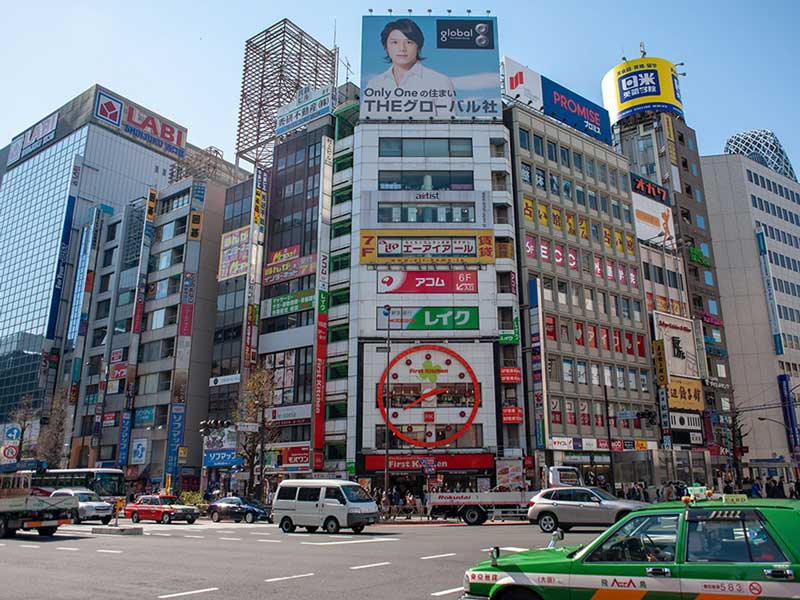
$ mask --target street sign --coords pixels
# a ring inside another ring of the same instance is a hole
[[[258,432],[260,427],[258,423],[244,422],[238,422],[236,425],[238,431],[248,433],[254,433]]]
[[[624,410],[622,411],[618,411],[616,415],[618,419],[624,420],[637,419],[637,411]]]
[[[5,446],[2,451],[2,454],[5,459],[12,460],[17,457],[17,446]]]
[[[12,425],[7,426],[5,434],[6,439],[14,441],[19,440],[21,436],[21,430],[19,427]]]

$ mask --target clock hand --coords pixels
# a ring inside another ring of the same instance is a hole
[[[446,393],[447,389],[437,388],[423,394],[413,402],[403,408],[403,410],[407,410],[417,405],[429,397],[438,395],[442,393]]]

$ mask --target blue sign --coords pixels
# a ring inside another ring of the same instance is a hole
[[[134,419],[134,427],[140,427],[149,425],[153,423],[155,418],[155,408],[153,405],[148,407],[141,407],[136,409]]]
[[[800,432],[795,412],[794,399],[791,393],[790,384],[790,376],[786,374],[778,375],[779,389],[785,426],[790,453],[792,453],[800,451]]]
[[[228,467],[242,465],[243,461],[242,457],[237,455],[235,449],[224,449],[220,450],[205,450],[203,464],[204,467]]]
[[[127,410],[123,410],[121,417],[119,435],[117,465],[122,466],[127,465],[127,459],[129,450],[131,429],[131,413]]]
[[[607,110],[551,80],[543,76],[541,78],[543,110],[546,114],[579,131],[583,132],[609,145],[612,145],[610,118]]]
[[[177,461],[179,448],[183,442],[183,439],[186,405],[181,403],[172,404],[171,410],[168,437],[168,448],[166,468],[166,472],[174,476],[178,476],[178,466]]]
[[[71,232],[74,212],[74,208],[76,200],[75,196],[69,195],[62,229],[61,238],[57,260],[55,276],[46,332],[46,338],[51,340],[55,338],[55,332],[62,291],[65,283],[66,263],[68,258]]]
[[[21,429],[16,426],[8,426],[6,429],[5,436],[7,440],[19,440],[21,435]]]

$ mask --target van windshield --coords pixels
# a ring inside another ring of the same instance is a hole
[[[372,502],[373,500],[365,489],[356,485],[344,485],[342,489],[349,502]]]

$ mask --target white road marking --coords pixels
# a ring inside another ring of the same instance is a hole
[[[364,539],[343,541],[325,542],[301,542],[301,545],[330,546],[337,545],[358,544],[380,542],[398,541],[400,538],[379,538],[375,539]]]
[[[113,550],[100,549],[96,551],[98,552],[97,553],[119,554],[120,554],[124,551],[118,550]]]
[[[185,538],[196,539],[205,539],[205,536],[193,535],[186,535]]]
[[[172,535],[173,534],[161,533],[153,533],[150,535],[165,537],[171,537]]]
[[[307,573],[303,574],[290,576],[265,579],[264,581],[268,583],[303,578],[314,576],[314,573]]]
[[[431,593],[431,596],[437,597],[442,596],[453,594],[457,592],[463,592],[463,586],[461,587],[453,588],[433,593]]]
[[[72,547],[57,547],[56,550],[69,551],[78,551],[79,549],[80,548]]]
[[[163,595],[156,597],[160,600],[185,596],[204,593],[216,591],[220,588],[215,587],[213,588],[209,588],[178,593]]]
[[[269,532],[249,532],[251,536],[252,535],[271,535],[271,533]]]
[[[258,542],[271,543],[281,543],[281,540],[265,539],[259,539]]]
[[[293,537],[308,537],[308,534],[306,533],[289,533],[288,536]]]
[[[375,563],[369,564],[350,567],[350,570],[357,570],[370,568],[390,565],[392,563],[388,562],[378,562],[380,563]]]
[[[421,560],[426,560],[456,556],[456,553],[447,553],[443,554],[435,555],[420,557]]]
[[[223,537],[219,537],[218,539],[220,540],[227,541],[241,541],[241,538]]]
[[[30,548],[37,549],[41,547],[39,545],[29,544],[22,544],[18,547],[25,548]]]
[[[0,546],[6,546],[6,544],[4,543],[0,543]]]

